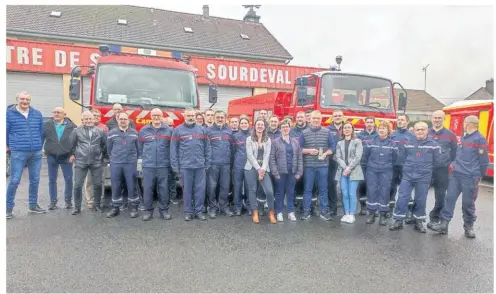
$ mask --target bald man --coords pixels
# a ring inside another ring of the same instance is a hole
[[[449,183],[445,201],[442,209],[440,213],[440,221],[429,227],[429,229],[446,235],[448,231],[448,225],[453,216],[456,203],[461,193],[462,195],[462,212],[464,224],[465,236],[468,238],[475,238],[474,225],[476,220],[475,209],[475,202],[477,198],[479,182],[484,175],[489,164],[488,149],[488,142],[478,130],[479,126],[479,119],[475,116],[467,116],[464,121],[464,127],[465,135],[460,139],[455,160],[453,163],[453,171]]]
[[[112,119],[107,122],[106,124],[109,130],[111,130],[115,128],[118,128],[118,122],[117,117],[119,113],[124,112],[123,108],[121,104],[114,104],[112,107],[113,115],[114,115]],[[136,125],[135,125],[134,121],[130,120],[129,121],[129,127],[135,129],[136,129]]]
[[[73,155],[69,158],[70,162],[75,162],[74,187],[74,209],[71,215],[77,215],[81,213],[82,195],[82,189],[87,173],[90,172],[92,179],[94,200],[95,205],[93,209],[99,212],[104,212],[100,205],[102,190],[103,160],[107,155],[106,148],[107,136],[105,132],[95,126],[93,114],[89,111],[82,112],[82,125],[72,132],[70,139]]]
[[[433,184],[435,191],[435,205],[429,215],[430,221],[427,225],[428,228],[434,223],[439,222],[440,213],[443,207],[449,181],[449,167],[456,158],[457,146],[457,138],[455,134],[448,129],[444,128],[443,124],[445,119],[445,113],[439,109],[432,114],[432,128],[429,129],[429,137],[437,142],[441,149],[442,159],[434,168],[432,176],[433,180]]]
[[[57,203],[58,199],[57,194],[57,181],[59,165],[62,171],[65,183],[64,195],[65,203],[65,208],[68,209],[72,207],[73,171],[72,163],[68,161],[72,153],[72,148],[69,140],[71,134],[77,127],[69,118],[65,117],[66,113],[64,109],[60,107],[56,107],[52,112],[52,119],[45,122],[44,129],[44,135],[45,139],[44,146],[44,151],[47,158],[49,185],[50,204],[48,208],[49,210],[53,210],[57,208]]]

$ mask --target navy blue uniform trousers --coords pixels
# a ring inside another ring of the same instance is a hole
[[[432,178],[433,176],[433,183],[435,191],[435,205],[429,215],[431,221],[433,220],[435,221],[439,219],[440,213],[444,205],[445,197],[447,192],[449,181],[449,168],[447,167],[434,168]]]
[[[477,200],[480,177],[474,177],[463,174],[457,172],[453,172],[450,178],[447,192],[445,202],[440,214],[441,218],[449,222],[453,216],[456,203],[460,194],[462,194],[462,206],[463,218],[465,226],[472,226],[476,220],[475,209],[475,201]]]
[[[228,195],[229,197],[230,175],[231,175],[230,168],[230,164],[224,165],[212,165],[208,171],[207,190],[208,203],[208,207],[212,212],[223,211],[229,208]],[[218,186],[219,188],[218,198],[216,191]]]
[[[197,214],[203,212],[205,198],[206,184],[206,173],[205,168],[198,168],[196,169],[180,169],[180,180],[183,187],[183,191],[184,211],[185,214]]]
[[[383,212],[389,212],[389,202],[391,182],[393,177],[393,172],[389,171],[378,172],[368,169],[366,172],[367,200],[366,202],[367,206],[367,210],[370,212],[374,212],[378,211]]]
[[[396,205],[393,215],[393,219],[398,220],[404,220],[408,211],[408,204],[411,198],[412,192],[414,188],[414,202],[412,211],[414,218],[422,220],[426,218],[426,201],[429,188],[430,184],[430,178],[428,182],[424,181],[412,181],[403,179],[400,184],[399,191],[398,199]]]
[[[170,168],[145,168],[145,166],[142,170],[143,178],[144,202],[145,210],[148,212],[153,212],[154,208],[153,204],[155,191],[158,190],[158,204],[160,212],[167,211],[169,207],[170,194],[169,193],[169,180]]]
[[[112,205],[115,207],[120,207],[123,202],[123,196],[121,192],[121,188],[124,183],[127,188],[127,195],[128,203],[132,205],[139,205],[139,197],[134,193],[137,180],[137,163],[126,163],[124,164],[110,164],[111,170],[112,198]]]

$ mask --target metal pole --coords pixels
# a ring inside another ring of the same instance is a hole
[[[426,91],[427,74],[427,69],[430,64],[426,65],[424,68],[423,66],[424,76],[424,91]]]

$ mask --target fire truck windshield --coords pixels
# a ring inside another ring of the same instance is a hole
[[[179,108],[196,107],[198,104],[197,91],[194,73],[188,71],[155,67],[121,64],[100,64],[96,76],[96,104],[109,104],[120,103],[128,105],[136,105],[137,107],[150,106]]]
[[[336,74],[323,74],[322,79],[319,103],[322,108],[338,108],[341,106],[346,109],[366,111],[393,112],[392,93],[392,83],[385,79],[367,76],[344,74]]]

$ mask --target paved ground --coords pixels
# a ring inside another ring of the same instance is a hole
[[[86,211],[78,216],[71,216],[69,211],[62,209],[42,215],[27,215],[27,177],[18,191],[17,206],[14,211],[15,218],[7,221],[7,292],[329,292],[493,292],[493,193],[491,187],[481,187],[477,204],[477,240],[464,239],[459,205],[448,236],[438,236],[431,232],[419,234],[410,226],[399,232],[391,232],[377,225],[366,225],[364,217],[360,217],[355,225],[340,224],[337,220],[328,223],[314,217],[311,221],[270,225],[265,218],[260,225],[253,225],[248,216],[237,218],[220,217],[216,220],[184,222],[178,205],[173,206],[173,221],[155,219],[148,223],[122,215],[115,219],[107,219],[104,215]],[[43,170],[40,192],[40,205],[46,208],[48,200],[47,173]],[[428,208],[432,207],[433,196],[431,192]]]

